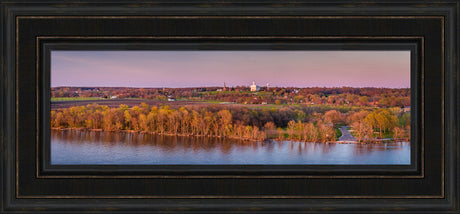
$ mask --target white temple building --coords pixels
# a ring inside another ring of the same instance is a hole
[[[260,89],[260,87],[255,84],[255,81],[252,82],[254,83],[250,86],[250,90],[253,91],[259,91]]]

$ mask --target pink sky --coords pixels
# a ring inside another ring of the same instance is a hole
[[[272,86],[311,87],[369,87],[410,88],[410,51],[51,51],[51,87],[64,86],[91,86],[126,87],[183,87],[222,86],[224,82],[229,86],[251,85],[254,80],[259,86],[268,83]]]

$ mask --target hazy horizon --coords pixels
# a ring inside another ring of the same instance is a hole
[[[223,85],[219,86],[204,86],[184,87],[135,87],[115,86],[54,86],[50,88],[67,88],[65,87],[72,88],[127,88],[148,89],[155,89],[164,88],[168,89],[187,88],[216,88],[223,87]],[[392,89],[410,89],[410,87],[393,88],[389,87],[356,87],[342,86],[322,87],[315,87],[317,86],[309,87],[295,87],[289,86],[291,87],[282,86],[284,87],[276,86],[268,86],[271,88],[371,88]],[[241,87],[245,87],[249,88],[249,84],[248,86],[242,85],[233,86],[229,86],[225,86],[229,88]],[[261,85],[255,84],[261,87],[266,87],[263,85]]]
[[[258,86],[265,86],[268,82],[271,87],[294,87],[301,88],[318,87],[393,88],[410,88],[410,51],[51,51],[51,87],[119,87],[142,88],[183,88],[206,87],[222,87],[225,81],[226,87],[249,86],[254,80]]]

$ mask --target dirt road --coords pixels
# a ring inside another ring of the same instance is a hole
[[[340,128],[341,133],[342,131],[342,135],[339,139],[339,141],[357,141],[357,139],[353,136],[351,134],[349,130],[346,129],[350,126],[343,126],[341,127]]]

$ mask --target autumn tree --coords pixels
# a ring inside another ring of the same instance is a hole
[[[224,109],[225,110],[221,110],[217,113],[218,127],[218,134],[216,135],[225,136],[226,136],[230,134],[231,132],[232,124],[232,115],[228,110]]]
[[[348,116],[346,120],[347,120],[347,123],[351,124],[357,122],[364,122],[364,120],[369,113],[370,112],[363,110],[358,111],[360,112],[353,112],[349,115]]]
[[[292,121],[289,121],[287,128],[287,132],[289,137],[289,139],[293,139],[296,125],[296,122],[294,120],[290,120]]]
[[[330,123],[332,123],[334,125],[338,123],[340,123],[344,122],[344,115],[340,112],[336,110],[330,110],[326,112],[325,111],[324,118],[325,122]]]
[[[352,124],[351,125],[353,129],[353,132],[355,136],[358,140],[358,142],[362,142],[364,138],[366,135],[366,129],[368,126],[363,122],[365,121],[357,121]]]
[[[308,123],[304,125],[303,133],[305,141],[310,142],[318,142],[319,138],[319,133],[317,127],[312,123]]]
[[[284,141],[284,130],[282,128],[278,127],[277,130],[278,136],[278,140],[282,141],[283,139]]]

